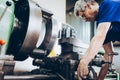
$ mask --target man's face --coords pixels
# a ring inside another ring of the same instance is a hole
[[[96,13],[93,5],[87,4],[85,7],[85,11],[83,12],[78,12],[79,16],[80,16],[86,20],[84,21],[91,21],[91,22],[95,21],[96,16],[97,14]]]

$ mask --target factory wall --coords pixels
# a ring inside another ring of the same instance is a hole
[[[77,38],[83,41],[83,42],[88,44],[90,41],[90,33],[91,35],[90,26],[91,26],[90,22],[86,22],[78,17],[75,17],[73,13],[74,12],[70,12],[66,13],[66,22],[68,23],[75,28],[76,32],[76,34]]]
[[[58,21],[63,22],[67,21],[66,20],[66,18],[64,17],[66,17],[65,13],[66,5],[66,0],[34,0],[37,1],[40,5],[40,6],[45,8],[53,12],[55,17],[56,17]]]

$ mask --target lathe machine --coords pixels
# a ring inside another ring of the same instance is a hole
[[[43,80],[56,80],[61,79],[58,69],[59,70],[61,70],[61,67],[65,68],[60,73],[62,73],[65,69],[65,73],[65,77],[67,77],[72,80],[73,74],[73,70],[71,74],[71,71],[69,72],[71,61],[66,61],[61,64],[62,58],[52,58],[47,57],[50,53],[53,48],[54,44],[58,37],[65,38],[65,40],[60,39],[59,44],[63,46],[61,55],[62,54],[65,55],[69,53],[73,53],[74,56],[68,55],[68,58],[78,59],[78,54],[75,52],[73,52],[73,45],[74,37],[75,37],[73,28],[71,27],[64,28],[61,32],[60,30],[60,26],[61,27],[57,21],[58,20],[54,18],[54,14],[50,11],[44,8],[43,8],[33,0],[2,0],[4,1],[0,1],[0,27],[1,25],[0,34],[0,80],[36,80],[34,79]],[[29,57],[30,57],[34,59],[33,61],[33,65],[35,66],[39,66],[40,68],[27,73],[26,72],[18,75],[17,73],[15,76],[14,71],[15,61],[23,61],[27,59]],[[70,49],[66,50],[68,51],[66,53],[65,47],[69,47]],[[66,41],[70,42],[70,44],[69,45]],[[64,43],[67,44],[67,45],[62,44]],[[60,66],[57,70],[57,68],[58,66]],[[68,69],[67,71],[67,67],[69,67]],[[55,69],[55,71],[53,70],[51,69]],[[68,74],[66,74],[66,73],[70,73]],[[65,61],[67,58],[66,56],[66,58]],[[26,73],[27,75],[24,74]],[[53,59],[53,63],[52,61]]]
[[[62,24],[60,25],[59,23],[52,12],[42,7],[33,0],[1,0],[0,3],[0,80],[78,80],[76,73],[76,71],[80,58],[83,54],[86,48],[80,47],[83,46],[79,43],[81,43],[76,37],[74,28],[67,24]],[[33,65],[40,67],[29,72],[24,72],[20,74],[15,74],[14,71],[15,61],[23,61],[27,59],[29,57],[33,58]],[[48,56],[52,50],[57,39],[58,41],[58,45],[62,46],[61,47],[61,51],[60,55],[53,57],[48,57]],[[96,80],[96,74],[94,70],[90,64],[89,69],[92,71],[93,77],[89,75],[86,80]]]

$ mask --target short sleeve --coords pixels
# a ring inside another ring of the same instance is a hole
[[[97,19],[98,24],[104,22],[120,22],[120,0],[104,0],[103,3],[102,2],[99,8],[98,19],[98,21]]]

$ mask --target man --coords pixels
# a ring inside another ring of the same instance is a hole
[[[113,46],[112,42],[116,41],[120,41],[120,35],[119,37],[120,31],[120,0],[103,0],[100,4],[100,6],[96,1],[92,0],[79,0],[75,3],[74,12],[76,16],[79,16],[83,18],[87,21],[91,21],[92,22],[96,20],[97,22],[97,29],[96,33],[92,39],[91,40],[89,47],[86,52],[86,53],[82,58],[79,63],[77,71],[79,76],[82,78],[83,78],[87,75],[89,71],[88,70],[88,65],[93,58],[94,60],[95,55],[98,53],[100,48],[103,47],[105,51],[104,57],[107,62],[108,60],[108,53],[112,53],[111,54],[115,51],[113,51]],[[106,64],[102,67],[97,80],[104,80],[105,77],[107,73],[108,69],[108,64]],[[113,57],[114,56],[111,56],[111,61]]]

